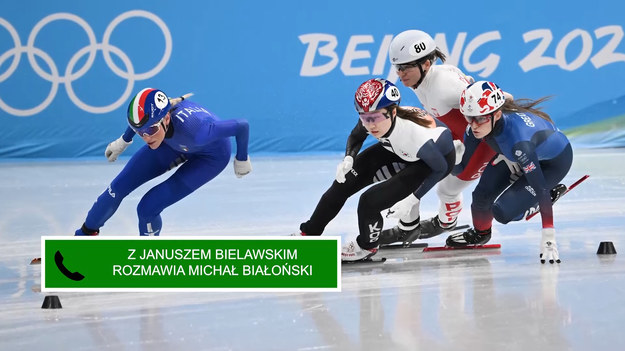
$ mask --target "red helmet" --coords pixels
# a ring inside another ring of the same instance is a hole
[[[368,112],[384,108],[394,104],[399,105],[401,96],[398,88],[388,80],[379,78],[370,79],[361,84],[356,91],[354,103],[356,109],[359,113]]]

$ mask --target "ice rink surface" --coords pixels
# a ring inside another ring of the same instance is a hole
[[[625,150],[613,150],[576,150],[573,168],[564,182],[568,185],[586,173],[592,176],[554,206],[556,232],[562,263],[558,265],[539,264],[540,218],[506,225],[495,224],[492,242],[502,244],[501,250],[448,251],[428,253],[406,250],[386,250],[377,254],[389,258],[385,264],[342,266],[342,292],[307,293],[207,292],[145,293],[58,293],[63,309],[41,309],[44,296],[40,291],[40,266],[29,266],[30,259],[40,255],[40,237],[44,235],[71,235],[81,224],[92,203],[124,165],[125,161],[110,164],[105,161],[0,162],[0,350],[429,350],[625,350],[625,313],[624,214],[625,192]],[[320,196],[331,182],[341,155],[252,156],[253,173],[237,180],[230,165],[218,178],[163,213],[163,236],[244,235],[288,235],[310,216]],[[144,192],[159,179],[133,192],[101,231],[102,235],[137,236],[136,206]],[[337,218],[328,226],[325,235],[355,236],[357,196],[349,200]],[[433,191],[421,203],[422,219],[434,215],[439,204]],[[618,255],[596,255],[600,241],[613,241]],[[460,217],[460,224],[470,224],[470,188],[465,191],[466,206]],[[429,240],[430,246],[443,245],[446,234]]]

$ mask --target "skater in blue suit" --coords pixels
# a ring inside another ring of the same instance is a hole
[[[130,159],[123,169],[98,198],[90,210],[82,227],[75,231],[75,235],[98,235],[100,229],[115,212],[124,198],[141,185],[177,167],[176,171],[168,178],[148,191],[141,199],[137,208],[139,232],[142,236],[159,235],[162,227],[161,211],[182,199],[221,173],[229,162],[231,154],[231,144],[230,137],[235,137],[237,150],[234,161],[234,173],[239,178],[251,172],[252,168],[248,154],[249,127],[247,120],[221,120],[215,115],[200,105],[185,99],[192,94],[170,99],[160,90],[147,88],[140,91],[131,101],[128,107],[127,117],[129,126],[122,136],[108,145],[105,152],[107,159],[112,162],[130,145],[135,134],[139,135],[145,143]]]
[[[468,86],[462,93],[460,99],[460,110],[470,124],[464,136],[466,149],[461,162],[454,168],[453,173],[460,173],[482,138],[499,155],[495,158],[507,158],[506,162],[491,162],[486,168],[472,195],[473,199],[471,207],[474,227],[465,232],[448,236],[447,245],[453,247],[459,247],[471,245],[482,245],[488,242],[491,236],[491,229],[493,218],[501,223],[522,220],[526,215],[528,209],[539,207],[542,220],[542,234],[540,258],[543,264],[547,260],[551,263],[560,262],[555,237],[552,204],[567,188],[558,184],[567,174],[572,164],[573,154],[569,140],[554,124],[549,115],[535,107],[545,99],[534,100],[521,100],[505,99],[503,91],[493,82],[479,81]],[[510,163],[519,170],[514,180],[510,176]]]

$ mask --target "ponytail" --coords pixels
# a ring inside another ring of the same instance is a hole
[[[505,104],[500,108],[505,112],[528,112],[535,115],[540,117],[552,123],[553,121],[548,114],[542,111],[542,107],[536,107],[540,104],[551,99],[550,95],[536,100],[526,99],[522,99],[510,100],[506,99]]]
[[[169,100],[172,109],[179,103],[193,95],[193,93],[188,93],[176,98],[170,98]]]
[[[423,127],[427,128],[431,128],[433,120],[428,118],[428,114],[423,110],[418,108],[405,108],[395,105],[397,113],[397,117],[404,119],[409,120]]]

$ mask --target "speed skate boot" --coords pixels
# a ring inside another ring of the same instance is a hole
[[[550,194],[552,203],[555,203],[567,190],[567,189],[566,185],[562,184],[557,184],[554,188],[550,190]]]
[[[430,219],[420,222],[421,232],[420,239],[430,238],[439,235],[447,231],[453,230],[457,225],[457,218],[451,223],[442,223],[437,215]]]
[[[75,231],[75,236],[98,236],[99,234],[99,230],[95,230],[87,228],[84,223],[81,228]]]
[[[446,246],[451,247],[457,247],[478,246],[486,244],[490,240],[491,236],[491,229],[483,230],[476,230],[470,227],[467,231],[451,235],[447,238],[446,242]]]
[[[366,249],[361,248],[355,240],[351,240],[346,243],[342,248],[341,253],[341,260],[346,262],[350,262],[363,261],[367,260],[377,253],[378,248]]]
[[[421,229],[418,224],[414,229],[408,230],[403,229],[398,226],[394,226],[393,228],[383,230],[380,234],[379,239],[380,246],[385,246],[394,243],[398,242],[402,242],[404,246],[408,246],[414,241],[422,238],[421,233]]]

